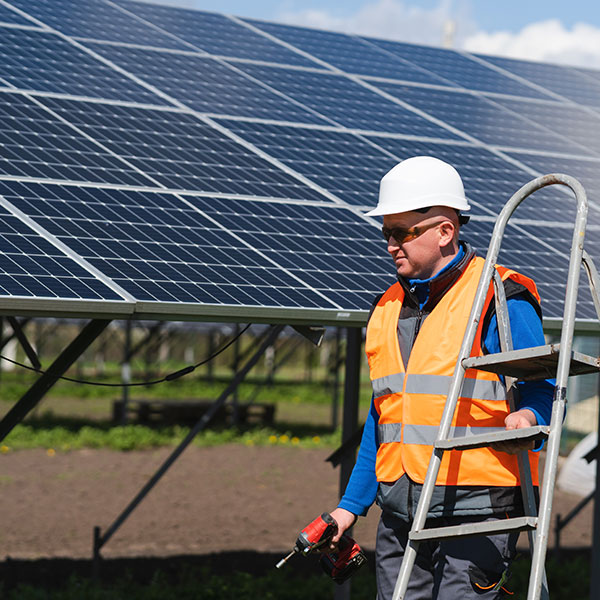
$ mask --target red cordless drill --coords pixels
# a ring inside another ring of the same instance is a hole
[[[366,558],[359,545],[347,535],[343,535],[338,543],[337,549],[323,554],[320,560],[323,569],[335,582],[340,584],[353,574],[361,566],[366,562]],[[328,544],[338,531],[337,523],[329,513],[323,513],[301,531],[291,552],[277,564],[275,568],[281,568],[294,554],[299,553],[305,556],[318,549]]]

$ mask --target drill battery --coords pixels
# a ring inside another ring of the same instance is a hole
[[[343,535],[339,540],[337,549],[331,552],[321,555],[320,563],[325,573],[333,579],[336,583],[341,584],[354,574],[366,561],[366,557],[362,550],[356,541],[347,535]]]

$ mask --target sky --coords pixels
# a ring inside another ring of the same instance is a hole
[[[595,0],[445,0],[187,0],[150,0],[160,3],[273,21],[437,46],[450,45],[455,48],[489,54],[596,68],[600,69],[600,2]]]

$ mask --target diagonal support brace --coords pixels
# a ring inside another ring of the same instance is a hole
[[[99,578],[100,554],[101,549],[152,489],[192,441],[197,434],[205,428],[216,413],[255,365],[268,347],[274,343],[280,333],[284,329],[285,325],[273,325],[255,352],[238,372],[227,387],[204,414],[181,442],[173,451],[128,505],[102,535],[98,526],[94,530],[93,557],[93,579]]]
[[[109,324],[110,320],[95,320],[89,322],[80,332],[77,336],[46,371],[37,380],[5,416],[0,423],[0,442],[4,439],[10,432],[40,401],[46,393]]]
[[[7,319],[15,335],[32,365],[35,369],[40,370],[41,368],[41,363],[36,352],[29,342],[23,329],[23,324],[21,323],[14,317],[9,316]]]

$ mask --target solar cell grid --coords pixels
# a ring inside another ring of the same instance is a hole
[[[485,143],[493,146],[508,147],[566,153],[585,154],[585,150],[575,143],[571,143],[563,137],[512,112],[495,105],[483,98],[469,93],[452,92],[386,83],[376,83],[378,87],[471,136]]]
[[[63,39],[53,34],[40,31],[0,27],[0,76],[19,89],[61,93],[118,100],[126,100],[151,104],[165,104],[159,97]]]
[[[359,206],[371,204],[377,196],[380,175],[394,165],[396,161],[388,155],[357,136],[343,131],[320,130],[241,121],[219,120],[219,122],[238,135],[308,178],[349,204]]]
[[[579,144],[585,148],[592,150],[595,154],[600,156],[600,113],[596,117],[591,111],[583,109],[575,105],[563,103],[549,103],[527,102],[509,99],[496,99],[495,101],[510,110],[557,133],[567,139]]]
[[[37,297],[59,299],[96,300],[123,300],[120,296],[74,261],[0,205],[0,296]],[[0,181],[0,196],[7,190]]]
[[[474,60],[455,51],[439,48],[410,44],[399,42],[365,38],[375,45],[429,71],[446,81],[446,85],[457,85],[470,90],[490,92],[535,98],[547,98],[547,96],[534,88],[519,82],[479,63]]]
[[[10,93],[0,93],[0,174],[5,175],[41,178],[63,179],[132,185],[148,185],[149,180],[103,149],[22,95]]]
[[[186,190],[300,199],[328,200],[318,192],[193,116],[187,113],[158,110],[49,98],[44,98],[43,103],[111,150],[166,187]]]
[[[14,24],[23,25],[32,25],[31,21],[28,20],[15,11],[3,5],[0,5],[0,23]]]
[[[246,19],[246,21],[312,55],[348,73],[441,85],[449,85],[436,76],[405,61],[399,56],[390,54],[359,38],[340,33],[331,32],[291,26]]]
[[[299,106],[274,93],[224,64],[213,59],[197,55],[179,54],[87,43],[95,51],[191,108],[200,112],[207,113],[281,120],[305,123],[327,122]]]
[[[402,133],[418,136],[457,139],[455,135],[434,123],[343,76],[246,64],[239,64],[239,68],[341,125],[353,129]]]
[[[385,242],[376,228],[346,209],[335,207],[314,207],[247,201],[234,201],[200,198],[187,199],[223,226],[242,237],[254,248],[320,292],[346,310],[368,310],[374,296],[393,282],[393,265],[385,250]]]
[[[575,69],[564,66],[505,58],[481,55],[480,58],[547,89],[563,97],[587,106],[600,107],[600,81],[595,81],[591,78],[586,77]]]
[[[107,3],[99,0],[11,0],[11,4],[15,6],[49,26],[67,35],[77,37],[87,37],[103,40],[131,43],[177,49],[186,49],[185,45],[155,28],[149,26]]]
[[[236,240],[225,230],[190,207],[175,196],[168,194],[15,182],[0,182],[1,193],[18,208],[135,297],[138,301],[316,308],[326,306],[333,309],[326,300],[245,244]],[[42,210],[42,216],[31,211],[32,206]],[[44,216],[51,211],[55,212],[53,217]],[[216,199],[206,199],[208,206]],[[71,217],[63,216],[67,209]]]
[[[313,62],[279,44],[220,14],[182,8],[175,10],[169,7],[141,2],[122,1],[118,1],[122,7],[197,47],[211,54],[232,57],[303,66],[313,66]]]

